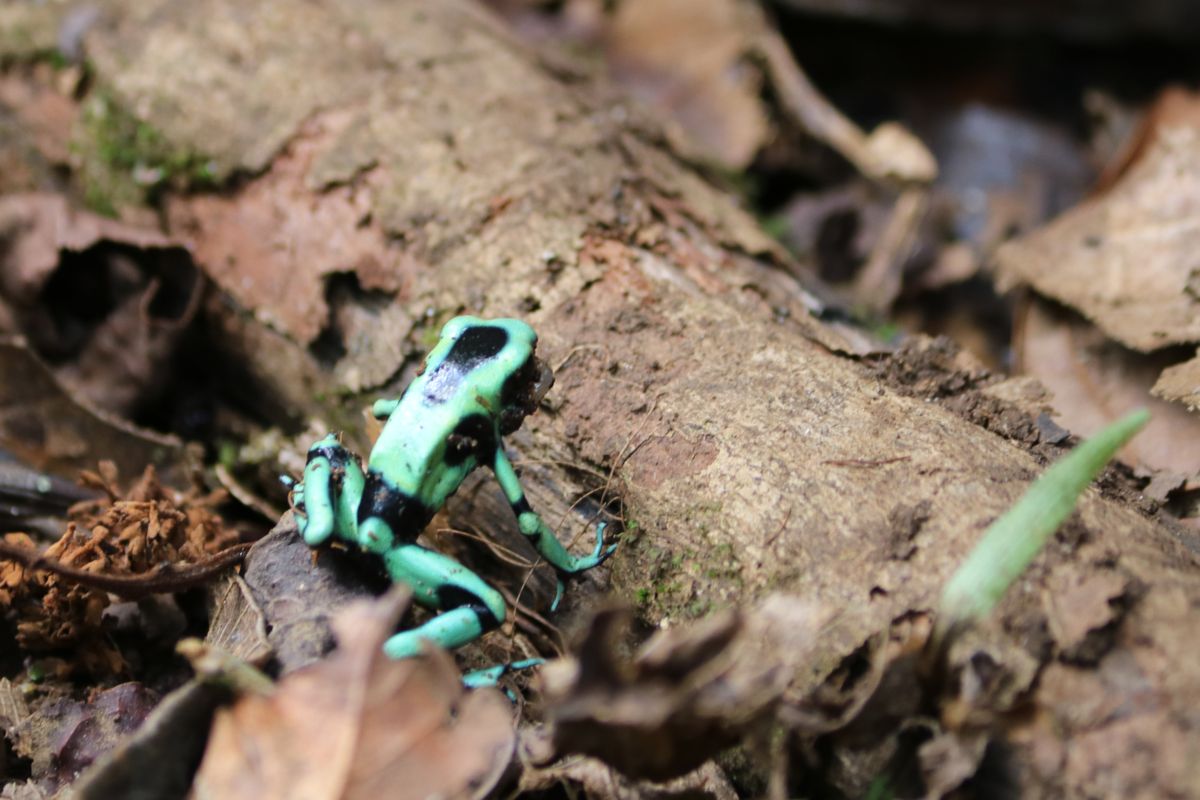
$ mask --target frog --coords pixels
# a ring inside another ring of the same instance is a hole
[[[501,626],[507,614],[503,596],[480,576],[452,558],[416,542],[428,522],[478,466],[490,467],[528,543],[558,572],[556,594],[550,610],[556,610],[563,594],[563,578],[597,567],[616,551],[618,542],[606,543],[606,521],[597,523],[594,545],[586,556],[571,553],[531,507],[502,439],[518,430],[554,384],[553,371],[536,355],[537,335],[530,325],[519,319],[458,316],[446,322],[416,376],[398,398],[376,400],[371,413],[384,424],[365,464],[332,433],[310,446],[302,480],[294,486],[292,500],[299,532],[306,545],[316,549],[335,539],[379,559],[391,580],[408,586],[415,602],[436,612],[434,616],[416,628],[395,633],[383,643],[384,653],[395,660],[416,657],[430,643],[448,649],[458,648]],[[494,685],[506,671],[540,665],[541,659],[528,659],[470,673],[463,679],[467,686]]]

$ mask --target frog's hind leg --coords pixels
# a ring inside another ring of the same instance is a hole
[[[385,556],[389,573],[393,579],[411,586],[416,602],[442,612],[417,628],[395,634],[384,643],[384,651],[390,657],[400,659],[418,655],[422,650],[422,642],[427,640],[447,649],[457,648],[498,627],[503,621],[506,613],[503,597],[476,574],[451,558],[415,544],[405,544],[393,549]]]
[[[333,433],[313,445],[310,449],[302,483],[295,488],[293,497],[298,511],[297,526],[305,542],[310,546],[321,545],[337,532],[342,538],[352,539],[356,526],[357,509],[363,493],[364,477],[358,458],[343,446]]]

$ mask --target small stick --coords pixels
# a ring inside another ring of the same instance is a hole
[[[108,592],[132,601],[150,595],[176,592],[206,583],[216,574],[244,560],[253,543],[245,543],[231,546],[200,562],[180,566],[168,565],[144,574],[113,574],[95,573],[69,566],[57,560],[46,558],[36,550],[16,545],[0,539],[0,558],[17,562],[26,569],[50,572],[78,584]]]

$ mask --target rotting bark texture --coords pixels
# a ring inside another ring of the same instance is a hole
[[[990,521],[1017,498],[1041,466],[1029,453],[932,402],[905,395],[861,363],[839,354],[838,336],[809,317],[806,293],[772,266],[781,257],[747,214],[663,151],[636,110],[589,87],[568,85],[553,77],[477,8],[460,0],[243,4],[216,0],[184,4],[133,0],[114,4],[84,40],[100,86],[175,142],[213,157],[216,174],[252,174],[221,196],[174,197],[167,205],[173,235],[190,236],[200,266],[290,349],[258,354],[270,368],[318,371],[306,349],[330,323],[329,275],[352,274],[369,301],[387,297],[389,312],[351,293],[334,311],[345,350],[336,371],[360,358],[359,388],[388,381],[419,346],[410,340],[427,310],[523,316],[538,327],[542,352],[559,371],[549,410],[530,418],[521,456],[617,472],[627,517],[640,531],[611,561],[614,589],[658,626],[782,587],[842,612],[805,680],[817,681],[872,634],[913,609],[929,609],[941,584]],[[1200,624],[1200,581],[1194,540],[1092,491],[1082,503],[1076,535],[1052,548],[1006,601],[1003,618],[1014,643],[1049,663],[1034,696],[1046,712],[1014,746],[1021,780],[1031,790],[1164,797],[1200,785],[1200,649],[1191,631]],[[1076,592],[1108,634],[1102,645],[1067,664],[1047,617],[1062,610],[1043,593],[1054,585],[1085,586],[1097,569],[1104,574],[1103,592]],[[546,467],[525,478],[571,487],[570,471]],[[920,502],[923,522],[895,530]]]

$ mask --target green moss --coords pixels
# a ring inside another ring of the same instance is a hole
[[[420,343],[425,351],[432,350],[437,343],[440,337],[440,325],[435,325],[431,324],[423,328],[420,332],[419,339]]]
[[[217,462],[227,469],[232,470],[236,468],[239,464],[239,445],[235,440],[222,438],[219,442],[217,449]]]
[[[112,215],[124,206],[152,204],[160,191],[166,188],[182,189],[211,186],[216,183],[212,163],[207,157],[174,144],[159,130],[135,117],[123,108],[107,92],[97,91],[84,104],[73,144],[82,162],[80,174],[85,202],[97,212]]]
[[[705,597],[698,597],[692,599],[683,609],[685,619],[696,619],[705,616],[715,609],[712,599]]]
[[[51,67],[57,71],[63,70],[71,66],[71,62],[59,49],[55,49],[43,54],[43,58]]]
[[[769,783],[769,773],[765,765],[770,762],[766,746],[752,740],[718,754],[715,759],[737,791],[737,796],[746,797],[763,797],[767,795]],[[786,735],[777,725],[771,732],[771,738],[775,740]],[[764,752],[755,752],[759,748]]]
[[[647,619],[656,621],[666,618],[688,620],[707,615],[731,605],[738,599],[746,581],[736,547],[725,534],[728,524],[721,502],[713,501],[694,506],[687,515],[687,524],[691,529],[685,538],[691,541],[706,541],[712,543],[700,549],[673,546],[668,539],[656,539],[653,528],[640,532],[614,566],[613,579],[617,592],[628,598]]]
[[[886,775],[879,775],[874,778],[869,786],[863,800],[889,800],[895,796],[891,788],[891,783]]]

